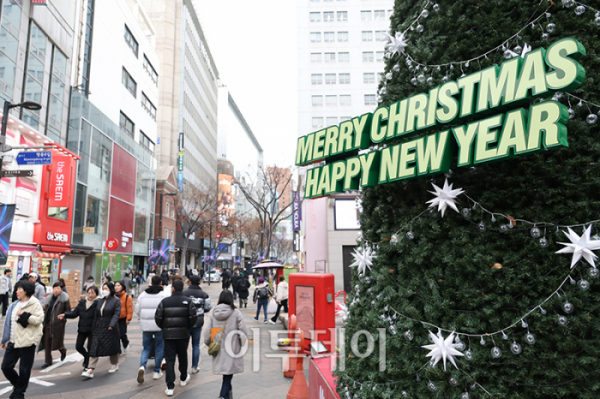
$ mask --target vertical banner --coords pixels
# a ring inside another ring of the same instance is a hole
[[[152,239],[148,241],[148,264],[153,266],[162,265],[160,266],[168,265],[168,261],[170,245],[170,240],[166,239]]]
[[[179,191],[182,192],[183,190],[183,174],[184,173],[180,172],[178,174],[178,183]]]
[[[12,231],[13,221],[15,213],[15,205],[5,205],[0,205],[0,265],[4,265],[7,263],[11,232]]]
[[[294,232],[302,230],[301,229],[302,212],[301,205],[301,200],[299,191],[292,191],[292,212],[293,230]]]
[[[23,274],[24,257],[23,256],[19,256],[18,258],[17,265],[16,280],[18,281],[21,277]]]
[[[222,218],[225,218],[222,222],[226,225],[226,218],[235,214],[235,196],[233,190],[234,178],[232,175],[224,174],[218,174],[218,211]]]
[[[71,199],[69,195],[71,191],[70,183],[71,181],[70,175],[72,158],[60,155],[54,155],[50,177],[51,180],[50,185],[49,202],[48,206],[51,207],[67,208],[71,206],[69,199]]]

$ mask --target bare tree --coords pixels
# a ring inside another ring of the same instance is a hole
[[[177,196],[177,227],[183,234],[183,244],[181,256],[181,262],[180,273],[185,276],[187,265],[187,250],[190,238],[193,240],[196,235],[200,235],[206,227],[218,220],[216,193],[209,191],[204,191],[192,186],[188,185]]]
[[[252,180],[248,175],[245,179],[237,180],[235,183],[247,200],[257,212],[262,234],[261,233],[259,251],[265,251],[265,257],[269,259],[273,235],[279,223],[290,216],[289,209],[291,205],[291,197],[285,201],[281,200],[291,192],[292,180],[292,174],[290,168],[280,168],[274,165],[273,167],[259,168],[257,175],[256,181]]]
[[[278,259],[285,263],[287,261],[290,259],[293,253],[293,243],[291,239],[285,238],[285,235],[278,231],[273,237],[273,240],[271,245],[272,251]]]
[[[261,234],[262,234],[262,226],[259,218],[255,217],[245,217],[240,219],[240,231],[241,237],[245,242],[247,246],[246,250],[249,252],[258,252],[259,250]]]

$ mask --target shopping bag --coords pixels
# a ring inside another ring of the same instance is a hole
[[[275,300],[276,299],[271,298],[268,305],[268,313],[271,314],[275,314],[277,309],[277,304]]]

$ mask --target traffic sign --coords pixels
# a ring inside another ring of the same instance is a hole
[[[0,177],[29,177],[33,176],[33,170],[4,170],[0,172]]]
[[[216,233],[216,239],[220,239],[221,238],[221,234],[220,233]]]
[[[117,249],[119,243],[117,239],[113,238],[109,238],[106,242],[106,246],[107,250],[113,250]]]
[[[52,151],[38,151],[36,152],[20,152],[17,156],[17,165],[50,165],[52,162]]]

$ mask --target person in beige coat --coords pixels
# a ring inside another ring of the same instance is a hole
[[[27,281],[19,281],[15,286],[18,301],[13,303],[8,310],[1,342],[1,347],[6,350],[1,367],[3,374],[14,387],[10,398],[23,398],[27,389],[36,352],[36,346],[40,343],[43,333],[43,327],[44,313],[40,302],[34,297],[35,285]],[[19,373],[15,371],[16,362],[20,360]]]
[[[211,315],[205,327],[205,345],[210,346],[212,335],[212,329],[219,330],[214,339],[220,341],[220,349],[217,356],[213,357],[212,364],[213,375],[223,375],[223,380],[221,389],[219,399],[228,399],[232,398],[232,383],[233,374],[243,373],[244,369],[244,360],[243,356],[238,356],[247,340],[247,330],[241,312],[235,308],[233,294],[230,290],[223,290],[219,298],[217,306],[212,309]]]

